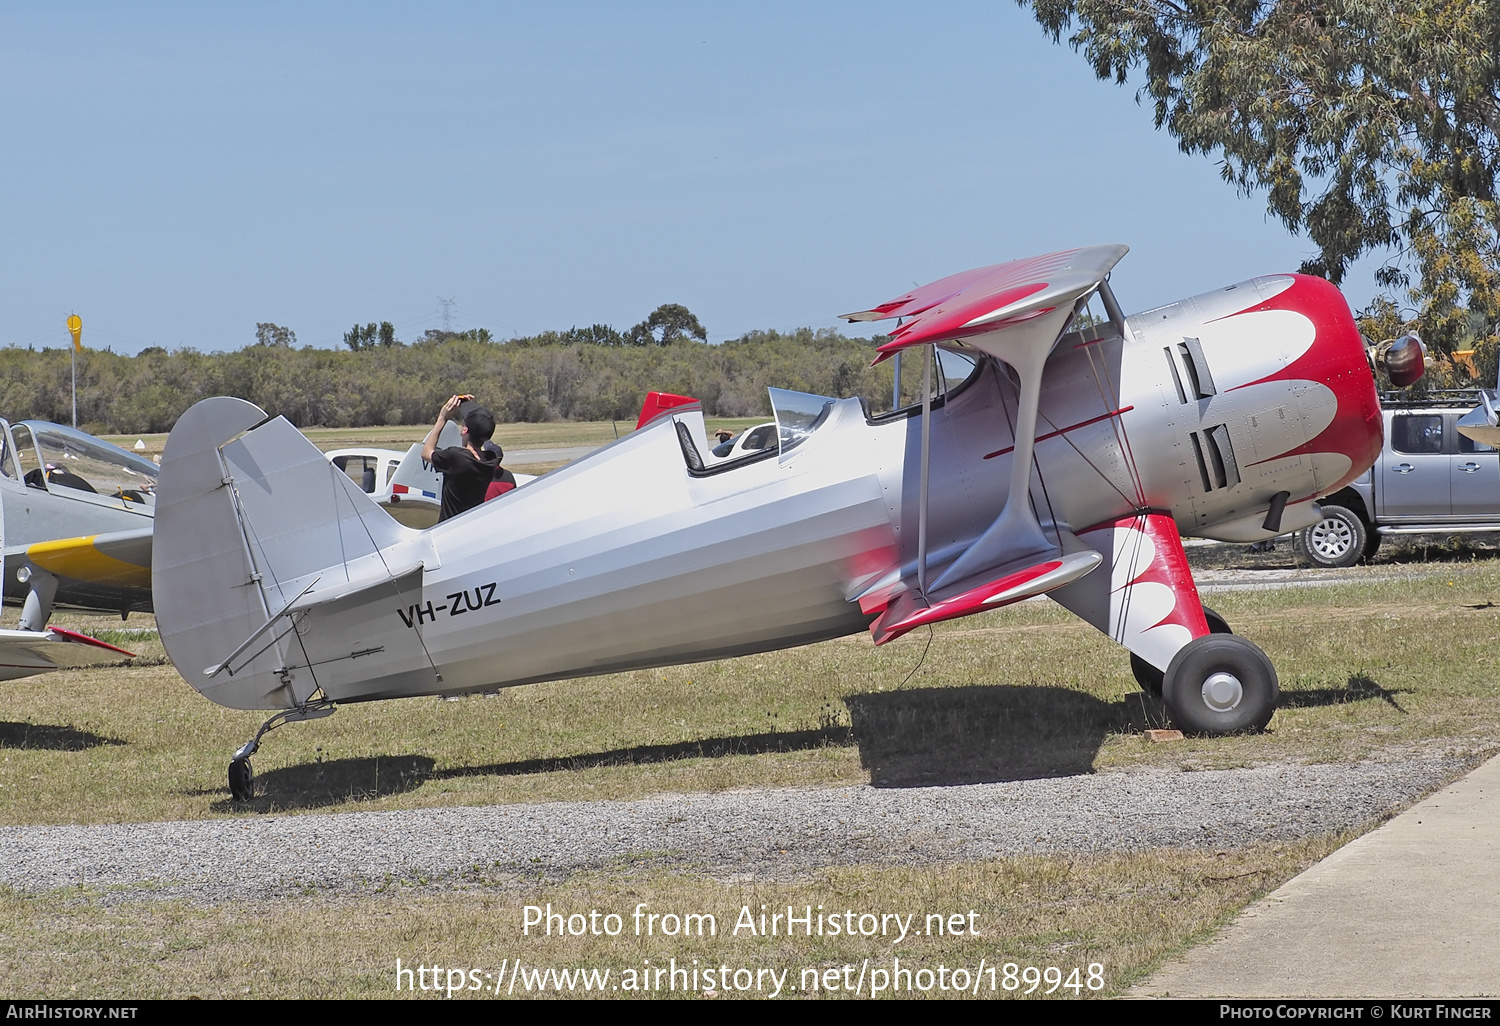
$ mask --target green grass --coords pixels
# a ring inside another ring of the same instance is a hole
[[[1148,745],[1139,731],[1163,721],[1162,709],[1138,691],[1123,651],[1056,605],[1041,601],[945,624],[911,635],[878,649],[863,635],[765,655],[514,688],[450,701],[426,698],[344,706],[332,718],[281,728],[269,735],[255,761],[261,796],[245,807],[229,803],[224,774],[229,754],[256,732],[264,714],[223,709],[196,695],[163,660],[159,641],[124,633],[106,637],[143,655],[142,665],[54,673],[0,689],[0,823],[120,822],[341,809],[376,809],[635,796],[753,786],[960,783],[1144,766],[1233,767],[1287,760],[1352,761],[1441,751],[1477,758],[1500,748],[1500,685],[1493,670],[1500,623],[1500,564],[1478,563],[1411,569],[1398,581],[1382,580],[1379,566],[1347,584],[1213,595],[1210,603],[1272,656],[1281,677],[1282,704],[1266,733]],[[64,623],[86,631],[109,627],[109,620],[82,618]]]
[[[244,806],[229,802],[224,776],[228,754],[255,733],[263,715],[222,709],[195,695],[163,660],[148,617],[120,623],[84,617],[68,622],[142,653],[144,664],[51,674],[0,688],[0,824],[94,823],[638,796],[753,786],[960,783],[1149,766],[1192,769],[1300,761],[1400,760],[1434,752],[1473,760],[1496,752],[1500,711],[1494,656],[1500,632],[1500,564],[1485,561],[1412,567],[1374,566],[1335,586],[1215,593],[1208,601],[1275,659],[1284,700],[1266,733],[1150,745],[1139,732],[1162,715],[1135,687],[1124,652],[1050,602],[1036,602],[955,622],[876,648],[863,636],[743,659],[507,689],[498,695],[361,704],[269,734],[255,763],[262,796]],[[562,879],[479,866],[458,878],[430,878],[419,868],[354,895],[293,891],[281,897],[207,904],[164,899],[150,889],[0,894],[0,990],[16,997],[394,996],[394,960],[495,971],[506,957],[537,967],[626,969],[671,959],[790,971],[902,960],[910,967],[1003,965],[1104,967],[1104,995],[1120,993],[1348,837],[1228,850],[1034,857],[950,866],[829,868],[802,879],[726,881],[660,870],[649,856]],[[628,913],[639,902],[733,917],[740,906],[791,904],[887,911],[976,911],[981,937],[922,938],[900,951],[866,938],[522,938],[523,905]]]
[[[528,448],[558,448],[588,445],[603,445],[634,430],[635,421],[597,422],[559,422],[538,423],[505,423],[497,425],[495,436],[506,450]],[[387,448],[403,451],[424,439],[431,426],[431,422],[422,424],[357,428],[309,428],[303,433],[322,451],[355,447]],[[149,458],[162,452],[167,436],[161,433],[140,435],[101,435],[105,441],[133,451],[137,439],[145,443],[143,454]],[[723,427],[736,432],[766,421],[763,417],[746,418],[711,418],[707,420],[707,429],[710,434]]]

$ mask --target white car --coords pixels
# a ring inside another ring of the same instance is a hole
[[[748,454],[779,447],[778,425],[773,421],[747,429],[731,439],[716,446],[711,451],[713,456],[719,461],[733,460]]]

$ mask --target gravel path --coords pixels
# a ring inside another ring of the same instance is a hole
[[[355,892],[371,890],[390,878],[458,883],[477,866],[489,875],[517,872],[554,876],[638,859],[720,875],[794,877],[833,864],[926,864],[1030,853],[1093,852],[1185,845],[1231,847],[1264,840],[1288,840],[1356,826],[1405,807],[1469,767],[1456,759],[1351,765],[1280,765],[1253,769],[1191,772],[1153,770],[939,788],[747,790],[714,794],[665,795],[629,802],[600,801],[91,826],[15,827],[0,829],[0,882],[26,892],[72,885],[150,888],[137,895],[210,901],[281,894],[308,888]]]

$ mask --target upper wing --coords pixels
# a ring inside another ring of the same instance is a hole
[[[891,332],[892,340],[879,348],[878,362],[909,346],[945,340],[965,338],[1005,329],[1074,302],[1097,287],[1129,249],[1123,245],[1105,245],[1068,250],[959,273],[922,287],[866,311],[841,315],[852,322],[902,317],[903,323]]]
[[[45,541],[32,544],[24,550],[25,557],[36,566],[60,577],[93,583],[150,590],[151,584],[151,567],[153,536],[152,525],[133,530]]]

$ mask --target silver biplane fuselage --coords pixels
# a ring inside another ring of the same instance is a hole
[[[870,416],[859,401],[771,390],[781,445],[715,465],[696,403],[645,412],[633,434],[499,499],[421,533],[396,524],[285,421],[237,399],[206,400],[185,414],[166,445],[154,569],[158,623],[170,657],[188,681],[214,701],[233,707],[293,710],[290,719],[327,704],[470,690],[747,654],[871,630],[878,643],[923,624],[1047,593],[1127,646],[1211,730],[1263,725],[1275,701],[1275,673],[1209,634],[1176,533],[1251,542],[1318,519],[1314,498],[1340,488],[1371,464],[1381,445],[1381,419],[1368,361],[1345,302],[1331,284],[1305,276],[1264,277],[1124,319],[1102,279],[1119,255],[1099,260],[1058,305],[1029,315],[1024,308],[992,333],[944,337],[929,402],[882,416]],[[994,356],[1008,327],[1052,318],[1037,365],[1041,382]],[[1034,459],[1019,468],[1027,500],[1010,505],[1019,424],[1023,451],[1034,441]],[[1206,667],[1177,668],[1185,652],[1218,652]]]

